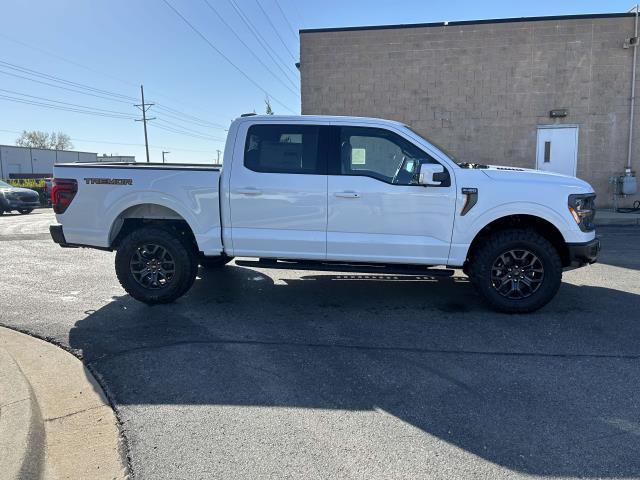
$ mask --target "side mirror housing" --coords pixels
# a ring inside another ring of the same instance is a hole
[[[444,180],[444,178],[446,175],[444,167],[440,164],[424,163],[420,167],[418,182],[421,185],[427,185],[440,186]]]

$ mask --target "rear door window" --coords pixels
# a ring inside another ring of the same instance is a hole
[[[267,173],[310,174],[326,174],[324,164],[319,153],[319,147],[320,127],[312,125],[258,125],[251,126],[248,130],[245,146],[244,159],[244,166],[253,171]]]

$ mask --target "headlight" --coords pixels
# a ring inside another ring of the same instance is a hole
[[[586,232],[594,230],[595,203],[596,193],[590,193],[588,194],[575,194],[569,195],[568,202],[569,211],[581,230]]]

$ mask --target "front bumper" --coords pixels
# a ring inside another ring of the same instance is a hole
[[[570,265],[574,267],[578,267],[594,263],[596,262],[601,246],[599,239],[596,238],[588,242],[582,243],[571,243],[567,244],[569,252]]]
[[[31,201],[27,201],[18,199],[12,199],[14,198],[9,199],[5,198],[4,205],[4,210],[13,210],[32,209],[40,207],[40,203],[39,199]]]

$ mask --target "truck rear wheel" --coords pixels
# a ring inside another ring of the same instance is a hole
[[[562,266],[560,257],[556,249],[546,238],[531,230],[510,229],[497,232],[491,235],[473,252],[469,267],[469,275],[472,282],[487,303],[496,310],[508,313],[523,313],[535,311],[549,302],[556,294],[561,284]]]
[[[144,303],[151,304],[171,303],[188,291],[193,284],[197,273],[197,261],[193,247],[185,240],[170,231],[154,227],[145,227],[132,232],[121,241],[116,253],[115,266],[117,276],[121,285],[130,296]]]

